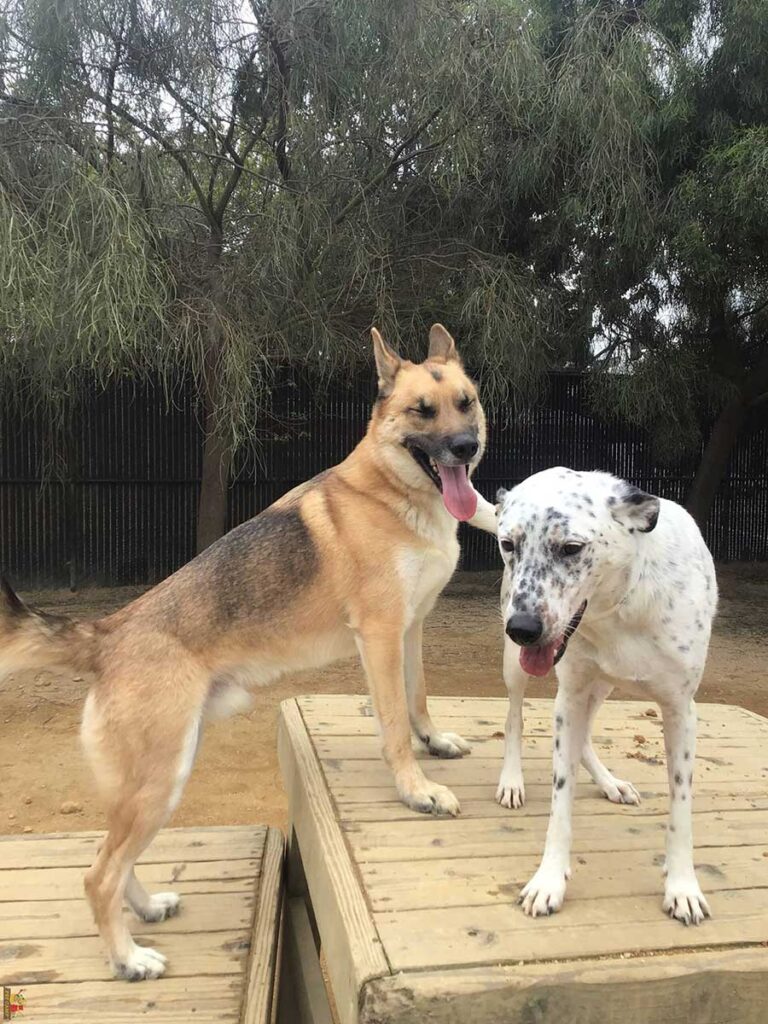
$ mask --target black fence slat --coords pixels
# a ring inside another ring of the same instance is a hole
[[[0,407],[0,567],[21,587],[153,583],[165,577],[193,556],[203,439],[194,389],[180,382],[169,391],[147,381],[122,381],[104,390],[86,389],[63,430],[53,428],[39,407]],[[683,502],[695,471],[699,451],[675,466],[659,463],[646,433],[608,413],[599,415],[590,403],[588,382],[576,373],[552,374],[535,403],[515,422],[490,418],[488,448],[474,483],[492,501],[500,486],[510,487],[532,473],[556,464],[611,471],[661,496]],[[235,453],[228,517],[229,528],[256,514],[293,487],[344,458],[364,434],[375,390],[371,373],[359,371],[326,383],[311,379],[301,369],[282,366],[276,371],[266,403],[254,420],[255,445]],[[768,407],[757,407],[750,415],[718,494],[704,535],[715,557],[722,560],[768,560]],[[461,526],[462,566],[467,569],[498,568],[499,558],[493,538]]]

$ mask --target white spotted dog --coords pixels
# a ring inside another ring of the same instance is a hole
[[[680,505],[648,494],[608,474],[555,468],[533,475],[509,492],[500,492],[497,513],[498,539],[505,564],[501,609],[505,624],[504,675],[510,698],[503,768],[496,799],[506,806],[519,807],[525,799],[521,766],[522,703],[528,676],[544,676],[557,664],[558,690],[555,706],[552,805],[544,853],[538,870],[519,896],[525,913],[535,917],[561,909],[570,872],[572,806],[580,760],[605,795],[616,802],[637,803],[640,797],[630,783],[614,778],[593,752],[590,736],[595,713],[614,686],[659,703],[662,710],[670,794],[670,814],[666,839],[664,910],[686,924],[698,924],[711,913],[694,874],[691,801],[696,738],[695,696],[703,670],[718,596],[712,558],[693,519]]]

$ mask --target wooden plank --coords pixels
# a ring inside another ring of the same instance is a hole
[[[373,911],[417,910],[423,908],[465,907],[470,915],[479,906],[515,901],[523,884],[528,881],[538,867],[540,854],[478,858],[362,864],[361,873]],[[575,900],[611,898],[617,896],[652,895],[662,893],[661,852],[638,851],[618,858],[614,853],[587,853],[573,858],[574,873],[568,888],[568,906]],[[746,889],[765,886],[768,876],[768,844],[741,847],[721,846],[696,851],[695,860],[700,882],[707,894],[726,889]]]
[[[574,818],[620,815],[642,816],[665,814],[668,808],[668,796],[644,797],[639,806],[617,805],[607,800],[594,785],[584,783],[585,791],[574,805]],[[454,792],[461,802],[461,820],[473,818],[495,818],[509,820],[519,817],[548,817],[550,812],[550,798],[526,799],[524,811],[511,810],[497,804],[490,788],[485,788],[484,799],[467,797],[459,791],[463,787],[455,787]],[[337,803],[338,818],[343,825],[378,821],[413,820],[413,812],[400,802],[392,799],[394,794],[390,790],[387,801],[374,801],[366,805],[359,803]],[[694,813],[736,810],[768,810],[768,795],[754,798],[702,793],[696,791],[693,807]]]
[[[87,936],[74,941],[64,938],[36,939],[30,941],[4,942],[0,948],[0,984],[28,985],[59,981],[102,981],[110,975],[100,938]],[[210,935],[196,933],[172,934],[162,930],[170,922],[166,922],[151,935],[149,926],[142,924],[137,940],[144,945],[152,945],[169,957],[167,976],[196,979],[199,975],[236,975],[241,978],[248,950],[250,935],[248,930],[221,931]]]
[[[382,952],[380,941],[340,828],[335,820],[332,803],[296,700],[282,702],[278,736],[278,754],[288,796],[291,822],[299,842],[305,871],[322,940],[326,953],[329,974],[342,1024],[352,1024],[357,1021],[359,992],[366,981],[389,972],[388,963]]]
[[[342,717],[372,717],[370,700],[367,696],[323,695],[302,695],[297,701],[303,715],[314,724],[313,715],[326,715],[326,720]],[[489,698],[429,697],[429,704],[435,718],[444,717],[459,717],[469,715],[487,719],[506,716],[508,704],[506,698]],[[768,720],[734,705],[701,702],[696,704],[699,722],[703,724],[717,723],[719,728],[721,723],[754,721],[758,723]],[[644,712],[649,709],[655,710],[660,717],[658,707],[653,701],[621,700],[608,700],[601,707],[597,721],[632,718],[639,721],[647,718]],[[547,698],[527,698],[524,703],[524,714],[536,714],[551,722],[553,702]]]
[[[202,893],[249,892],[253,890],[253,882],[261,875],[259,860],[244,860],[168,863],[138,866],[137,877],[151,891],[165,891],[172,889],[182,894]],[[30,868],[0,870],[0,903],[14,901],[84,899],[83,880],[84,872],[83,868]]]
[[[761,808],[766,797],[766,784],[760,781],[733,780],[728,784],[708,778],[694,781],[694,810],[717,810],[720,801],[725,801],[726,808],[751,807]],[[375,820],[376,807],[384,808],[398,805],[410,813],[395,797],[395,785],[384,786],[356,787],[334,778],[329,788],[337,806],[349,817],[370,812],[374,815],[370,820]],[[576,814],[580,804],[585,813],[624,813],[629,807],[618,807],[603,798],[592,781],[587,778],[577,784],[575,797]],[[494,814],[496,786],[460,783],[452,788],[462,804],[462,817],[466,816],[465,802],[484,802],[489,815]],[[526,794],[525,815],[536,813],[542,806],[549,813],[551,793],[551,778],[544,783],[526,781]],[[665,777],[660,780],[651,780],[640,792],[642,800],[640,810],[656,801],[664,803],[668,800],[668,785]],[[500,808],[504,816],[518,813]],[[389,811],[383,811],[383,816],[389,817]]]
[[[389,960],[394,971],[477,964],[585,957],[639,951],[751,944],[768,942],[768,890],[722,891],[713,900],[714,918],[700,927],[684,929],[678,923],[668,919],[661,909],[661,895],[568,902],[560,914],[534,920],[526,917],[519,908],[501,903],[475,908],[473,914],[464,907],[375,914],[375,919]]]
[[[650,739],[661,737],[663,725],[661,717],[653,718],[630,718],[601,720],[599,715],[593,736],[600,741],[643,734]],[[730,719],[722,722],[700,723],[697,732],[699,739],[720,741],[735,738],[765,739],[768,734],[768,721],[762,719],[754,720]],[[313,737],[352,736],[379,736],[376,723],[372,718],[356,716],[329,719],[319,715],[307,718]],[[496,738],[498,733],[504,733],[505,712],[495,718],[472,716],[450,717],[450,729],[475,742]],[[524,718],[524,736],[526,741],[552,737],[552,717],[529,715]]]
[[[350,823],[343,828],[358,863],[388,861],[427,860],[436,857],[486,857],[502,853],[541,854],[546,828],[546,819],[542,817],[528,819],[512,815],[506,821],[497,819],[437,819],[424,817],[420,820],[361,823]],[[580,822],[574,830],[574,854],[651,849],[655,851],[663,850],[667,815],[631,816],[619,815]],[[696,816],[694,840],[699,849],[727,845],[756,845],[766,842],[765,815],[755,811],[729,812],[704,812]]]
[[[242,1024],[269,1024],[272,1013],[273,997],[276,991],[277,952],[282,903],[282,884],[284,864],[285,844],[283,836],[277,829],[270,828],[267,836],[262,867],[262,874],[253,926],[243,1005]]]
[[[0,951],[4,950],[6,941],[34,940],[41,938],[93,936],[96,932],[90,908],[85,899],[60,901],[60,900],[0,903]],[[141,923],[126,909],[124,913],[132,931],[165,936],[191,932],[227,931],[250,927],[255,901],[252,886],[250,892],[215,894],[191,894],[182,901],[179,914],[165,921],[157,923]]]
[[[473,755],[466,759],[448,760],[431,759],[429,763],[429,777],[450,787],[461,784],[484,784],[496,788],[501,768],[501,759],[478,758]],[[391,782],[391,773],[382,760],[365,762],[329,759],[323,762],[322,769],[330,787],[335,788],[339,785],[359,787],[384,786]],[[696,781],[706,781],[708,776],[727,785],[743,780],[768,780],[768,753],[722,765],[715,765],[696,759]],[[664,764],[650,764],[630,758],[612,758],[605,761],[608,768],[619,777],[629,777],[639,789],[650,783],[659,783],[667,777]],[[543,759],[539,761],[528,760],[524,765],[526,772],[526,783],[544,783],[551,778],[551,763]]]
[[[237,826],[239,827],[173,829],[163,830],[139,859],[139,864],[199,861],[216,861],[238,859],[257,859],[261,857],[266,837],[266,828],[262,826]],[[0,837],[0,870],[41,867],[89,867],[95,857],[97,846],[104,836],[104,832],[83,832],[44,836]]]
[[[26,1004],[23,1013],[15,1019],[24,1024],[81,1024],[90,1020],[103,1024],[123,1024],[144,1019],[161,1024],[221,1024],[237,1020],[240,1002],[240,978],[230,975],[210,976],[201,975],[192,981],[188,978],[161,978],[145,984],[132,985],[113,980],[44,984],[25,987]]]
[[[314,744],[321,761],[332,759],[375,761],[381,759],[381,742],[379,736],[314,736]],[[737,737],[697,741],[697,759],[699,763],[708,763],[707,759],[715,758],[714,763],[756,758],[767,763],[768,759],[756,747],[754,740],[748,737]],[[664,738],[660,735],[649,738],[644,744],[637,743],[630,736],[607,740],[593,736],[594,745],[601,759],[620,758],[632,760],[636,754],[664,758]],[[464,738],[474,743],[471,757],[496,758],[501,762],[504,751],[504,738],[478,740],[465,734]],[[549,736],[530,740],[523,745],[523,756],[528,760],[544,759],[550,764],[552,760],[552,740]],[[433,758],[419,745],[414,748],[418,759],[427,761]]]
[[[366,986],[359,1024],[425,1024],[455,1024],[459,1021],[487,1024],[534,1021],[538,1024],[615,1024],[622,1022],[641,1024],[764,1024],[768,990],[768,960],[765,949],[732,949],[688,952],[672,956],[607,959],[502,966],[496,965],[445,971],[410,972],[376,980]]]

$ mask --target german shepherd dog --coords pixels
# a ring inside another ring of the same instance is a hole
[[[417,812],[457,815],[460,806],[451,791],[426,779],[411,747],[411,728],[434,756],[460,757],[470,749],[459,735],[437,731],[428,714],[422,660],[422,624],[458,561],[457,520],[488,519],[494,529],[494,509],[476,494],[468,477],[483,455],[486,422],[474,384],[464,372],[452,337],[439,323],[431,328],[428,360],[418,365],[400,358],[375,329],[371,331],[380,390],[365,437],[344,462],[290,492],[265,511],[231,531],[166,580],[118,612],[94,622],[78,623],[28,608],[5,582],[0,611],[1,669],[66,665],[95,678],[84,709],[81,739],[106,803],[109,831],[85,880],[85,889],[116,977],[135,980],[160,976],[167,965],[162,953],[135,944],[121,914],[124,898],[140,919],[156,922],[177,912],[177,893],[148,894],[135,876],[134,863],[175,809],[193,765],[205,717],[236,708],[247,686],[265,685],[285,672],[319,666],[359,650],[381,730],[383,751],[401,800]]]

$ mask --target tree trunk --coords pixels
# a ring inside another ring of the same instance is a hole
[[[222,438],[216,429],[216,408],[206,409],[205,420],[205,436],[202,459],[202,473],[197,522],[196,543],[197,554],[201,552],[225,533],[227,519],[229,482],[232,460],[232,451],[228,439]]]
[[[206,343],[204,374],[204,428],[205,436],[202,457],[202,475],[197,518],[196,549],[198,554],[224,534],[227,520],[229,483],[233,454],[230,439],[222,428],[219,405],[222,395],[220,368],[222,337],[220,318],[222,306],[222,258],[223,240],[220,232],[212,230],[206,248],[210,307]]]
[[[738,395],[729,400],[723,408],[713,427],[700,461],[695,478],[686,499],[686,508],[702,529],[708,520],[716,494],[726,471],[733,448],[746,419],[748,407],[742,396]]]

